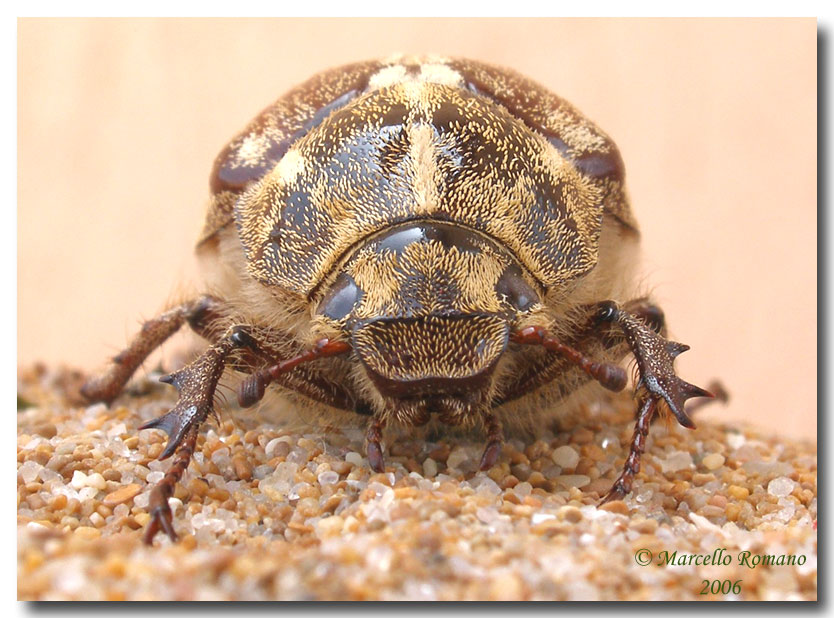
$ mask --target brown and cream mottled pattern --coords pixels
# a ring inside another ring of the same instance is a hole
[[[261,281],[307,295],[327,269],[358,238],[378,229],[382,211],[387,222],[424,216],[467,223],[506,242],[544,285],[557,285],[593,268],[600,222],[604,211],[632,232],[637,230],[623,188],[624,170],[615,143],[569,104],[538,84],[514,72],[471,60],[401,56],[382,61],[359,63],[324,72],[286,94],[254,120],[217,158],[212,178],[212,199],[201,243],[232,221],[235,195],[243,239],[256,276]],[[316,259],[305,259],[311,235],[319,240]],[[374,189],[365,204],[353,201],[359,190]],[[252,221],[269,221],[254,230]],[[553,246],[544,255],[540,247],[548,243]],[[472,173],[459,173],[467,165]]]
[[[259,180],[277,164],[296,140],[314,127],[334,109],[345,104],[367,88],[369,78],[383,66],[380,62],[370,61],[343,66],[320,73],[288,92],[267,108],[225,147],[215,160],[210,180],[211,196],[207,218],[199,243],[205,242],[233,220],[234,201],[229,201],[229,194],[237,196],[250,184]]]
[[[333,114],[316,130],[298,141],[287,155],[297,162],[288,174],[281,163],[241,199],[236,207],[239,232],[254,278],[307,296],[349,248],[375,232],[401,222],[424,218],[457,223],[486,233],[508,247],[541,282],[550,287],[578,277],[595,266],[602,215],[602,191],[548,143],[499,106],[466,91],[432,83],[406,82],[369,93]]]

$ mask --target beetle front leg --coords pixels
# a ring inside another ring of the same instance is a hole
[[[645,298],[640,298],[624,304],[623,310],[637,317],[662,337],[666,337],[667,333],[664,312],[656,305]],[[708,385],[707,390],[713,395],[713,399],[705,398],[687,405],[686,410],[687,416],[705,406],[715,402],[728,403],[730,395],[721,380],[714,379]],[[658,416],[654,415],[652,423],[656,421]]]
[[[637,317],[654,331],[663,337],[667,334],[665,315],[662,309],[646,298],[641,298],[625,303],[623,310]],[[605,307],[608,303],[603,303],[598,307]],[[598,317],[601,312],[601,308],[597,315]]]
[[[636,389],[642,401],[638,414],[630,452],[622,474],[602,502],[623,497],[630,490],[633,477],[639,470],[639,460],[645,447],[645,440],[657,405],[662,399],[682,426],[689,428],[696,427],[684,409],[685,400],[695,397],[714,397],[711,393],[680,379],[674,371],[673,362],[678,355],[689,349],[687,345],[668,340],[641,318],[620,308],[613,302],[600,303],[597,318],[600,323],[612,323],[622,331],[637,363],[639,379]]]
[[[621,473],[610,489],[602,499],[600,505],[613,500],[621,499],[630,493],[635,475],[639,473],[641,457],[644,451],[649,429],[656,410],[657,402],[655,398],[646,396],[642,401],[639,407],[630,449]]]
[[[189,463],[195,449],[198,431],[196,425],[189,430],[176,452],[176,456],[171,466],[161,481],[152,489],[149,499],[149,510],[151,519],[146,528],[143,539],[146,544],[150,545],[157,532],[162,529],[174,543],[178,538],[173,527],[173,520],[168,500],[173,495],[175,487],[184,473]]]
[[[673,362],[676,357],[689,349],[688,345],[668,340],[636,316],[619,308],[612,302],[600,303],[597,319],[601,322],[609,322],[620,327],[637,362],[640,380],[636,388],[644,388],[656,399],[663,399],[681,425],[694,429],[694,424],[684,411],[684,404],[687,399],[695,397],[714,397],[710,392],[682,380],[676,374],[673,367]]]
[[[151,492],[151,518],[144,541],[149,544],[160,527],[174,540],[176,539],[167,502],[175,485],[188,465],[193,452],[199,427],[213,410],[213,400],[218,381],[222,375],[229,355],[237,348],[255,348],[254,342],[243,327],[237,326],[229,329],[225,335],[196,359],[182,369],[164,377],[162,381],[172,384],[178,389],[180,396],[175,406],[168,413],[141,426],[140,429],[158,428],[164,430],[169,436],[168,442],[158,459],[164,459],[176,453],[177,457],[168,472]]]

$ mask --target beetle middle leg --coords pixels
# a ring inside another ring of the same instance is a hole
[[[206,295],[195,300],[183,303],[144,323],[140,331],[125,349],[115,356],[112,363],[103,375],[88,380],[81,388],[81,393],[88,401],[101,401],[111,403],[122,391],[129,379],[150,354],[181,328],[187,322],[196,333],[210,340],[212,323],[217,317],[222,303],[217,298]]]

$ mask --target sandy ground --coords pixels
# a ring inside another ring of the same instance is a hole
[[[110,406],[81,404],[72,395],[83,377],[79,372],[38,366],[19,373],[18,426],[18,598],[87,600],[428,599],[553,600],[815,600],[817,595],[817,476],[815,443],[777,437],[752,428],[703,422],[693,432],[662,421],[654,424],[632,495],[599,509],[596,505],[620,470],[633,426],[633,402],[624,394],[584,410],[582,421],[545,429],[536,441],[509,440],[497,465],[487,473],[476,473],[482,439],[430,442],[400,439],[389,444],[384,475],[370,472],[362,448],[362,430],[309,428],[301,432],[255,422],[234,409],[222,413],[222,424],[203,431],[193,460],[171,501],[180,540],[176,545],[159,535],[152,548],[142,544],[150,487],[161,478],[169,463],[156,461],[166,438],[156,430],[137,432],[138,425],[159,415],[174,403],[174,390],[143,377]]]

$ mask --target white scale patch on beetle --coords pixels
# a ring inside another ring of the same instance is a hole
[[[610,143],[603,134],[589,123],[586,119],[578,117],[573,110],[562,109],[551,112],[550,122],[563,128],[559,137],[576,153],[587,151],[597,151],[606,152]]]
[[[285,186],[289,186],[296,182],[299,176],[304,174],[306,163],[304,157],[297,149],[291,148],[280,160],[271,173],[271,177]]]
[[[450,62],[450,58],[437,54],[430,54],[420,55],[408,54],[400,52],[395,52],[384,58],[380,62],[385,65],[395,64],[410,65],[417,65],[430,63],[435,64],[446,64]]]
[[[404,81],[407,71],[406,67],[401,65],[394,65],[383,68],[369,79],[369,90],[376,90],[390,86]]]
[[[419,124],[409,131],[410,151],[409,149],[410,158],[414,167],[413,171],[414,175],[413,189],[415,198],[416,206],[415,212],[420,215],[428,215],[436,208],[439,198],[437,190],[438,183],[437,166],[437,160],[434,141],[434,132],[431,127],[426,124]]]
[[[416,74],[409,72],[409,68],[400,63],[385,67],[371,77],[369,83],[369,90],[377,90],[406,82],[426,82],[455,87],[460,87],[463,83],[463,76],[452,68],[445,64],[435,62],[420,64],[419,70]]]
[[[230,168],[254,166],[263,160],[272,142],[265,134],[251,133],[245,137],[235,154],[234,159],[231,161]]]
[[[423,64],[420,68],[420,74],[419,78],[423,81],[446,85],[452,87],[460,87],[463,83],[463,77],[455,70],[444,64],[430,63],[432,64]]]

